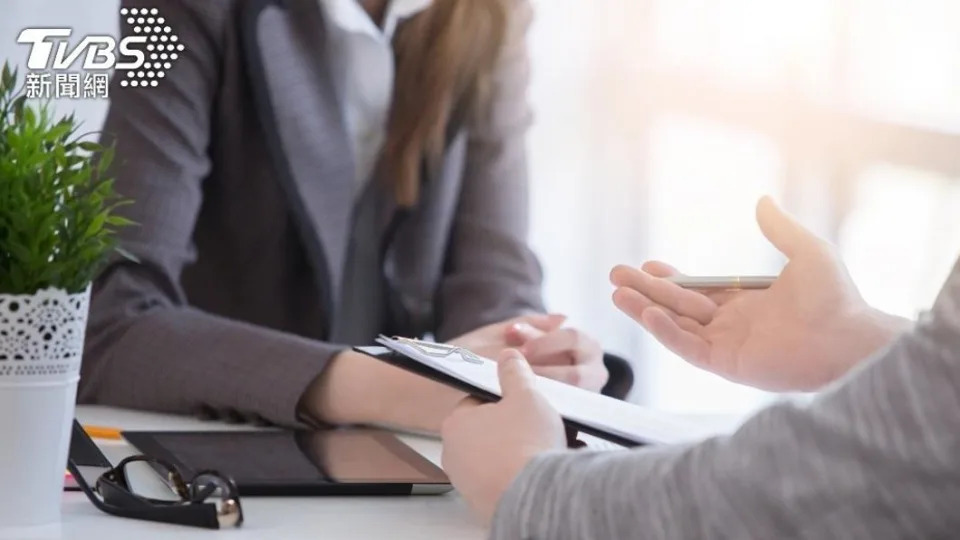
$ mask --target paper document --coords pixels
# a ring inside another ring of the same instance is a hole
[[[536,384],[538,389],[558,412],[565,418],[604,433],[610,434],[640,444],[673,444],[700,439],[712,433],[705,432],[703,424],[689,421],[677,416],[656,411],[542,377],[537,376]],[[435,370],[498,396],[502,396],[498,379],[496,362],[476,355],[466,350],[447,345],[404,339],[394,339],[382,336],[376,341],[381,345]]]

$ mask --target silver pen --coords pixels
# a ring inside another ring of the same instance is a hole
[[[705,276],[699,277],[681,276],[681,277],[666,278],[681,287],[688,289],[711,290],[732,290],[765,289],[769,288],[777,278],[776,276]]]

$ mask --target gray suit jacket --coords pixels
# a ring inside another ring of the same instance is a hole
[[[732,436],[715,438],[694,446],[602,453],[558,453],[539,457],[527,467],[501,502],[492,536],[497,539],[836,539],[865,540],[908,539],[955,539],[960,535],[960,265],[959,261],[932,310],[908,333],[817,397],[808,407],[782,404],[759,413]]]
[[[294,424],[298,398],[328,360],[350,343],[329,342],[340,306],[351,304],[342,294],[355,205],[354,164],[337,97],[325,61],[325,25],[317,0],[177,0],[163,3],[162,14],[186,48],[157,88],[122,88],[114,81],[111,108],[103,131],[117,142],[117,190],[136,201],[125,213],[140,225],[122,232],[122,245],[140,259],[139,264],[115,259],[95,284],[80,394],[81,401],[181,413],[197,412]],[[524,138],[531,116],[526,100],[528,61],[524,40],[530,10],[526,0],[516,0],[514,24],[496,75],[492,110],[477,121],[460,116],[450,123],[445,157],[434,166],[424,165],[422,200],[414,210],[399,211],[379,185],[375,230],[385,301],[369,314],[383,322],[380,332],[414,335],[430,332],[444,340],[492,322],[541,308],[541,269],[526,244],[528,202]],[[124,0],[124,7],[152,7],[155,2]]]

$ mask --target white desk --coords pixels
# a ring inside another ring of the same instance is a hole
[[[242,499],[245,521],[240,529],[216,531],[118,518],[101,513],[80,493],[68,493],[64,495],[63,522],[58,533],[38,535],[37,538],[56,538],[64,540],[161,539],[183,540],[221,538],[266,540],[405,539],[479,540],[485,537],[486,531],[473,518],[460,498],[454,494],[435,496],[393,497],[246,498]],[[84,423],[142,430],[212,430],[249,429],[249,426],[232,426],[186,418],[97,407],[81,406],[76,416]],[[440,446],[438,441],[421,437],[402,435],[402,439],[429,459],[439,464]],[[99,442],[106,454],[114,462],[136,451],[124,442]]]
[[[186,540],[219,538],[268,540],[407,539],[479,540],[486,537],[486,530],[479,525],[456,494],[433,496],[387,497],[245,498],[243,504],[245,522],[242,528],[218,531],[118,518],[101,513],[80,493],[64,493],[63,524],[56,530],[0,531],[0,539],[31,540],[98,540],[131,539],[139,540],[166,539]],[[252,428],[188,418],[99,407],[81,406],[76,413],[80,421],[88,424],[140,430],[236,430]],[[409,435],[401,435],[404,441],[432,461],[439,464],[441,446],[437,440]],[[732,430],[743,419],[724,416],[695,417],[703,426],[705,434]],[[98,441],[104,452],[114,463],[136,451],[123,441]]]

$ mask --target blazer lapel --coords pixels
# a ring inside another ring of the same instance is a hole
[[[351,232],[355,190],[355,164],[332,78],[325,57],[326,31],[318,2],[286,2],[279,0],[252,0],[244,12],[244,51],[249,68],[257,107],[268,139],[268,146],[308,254],[317,274],[325,306],[333,321],[339,299],[348,241]]]

